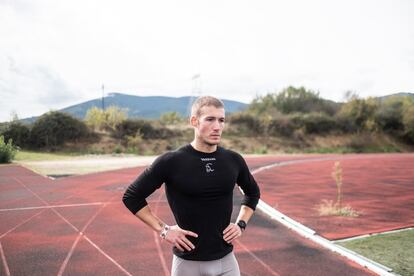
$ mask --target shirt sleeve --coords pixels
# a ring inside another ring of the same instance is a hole
[[[240,165],[240,169],[239,174],[237,179],[237,183],[243,191],[244,197],[241,204],[249,207],[255,211],[257,205],[260,198],[260,191],[259,187],[251,173],[245,161],[242,156],[238,155]]]
[[[133,183],[129,185],[124,194],[122,200],[126,207],[134,214],[138,213],[137,212],[148,204],[146,198],[149,196],[165,182],[166,174],[166,167],[165,165],[167,157],[167,154],[164,154],[156,159],[153,163],[142,172]]]

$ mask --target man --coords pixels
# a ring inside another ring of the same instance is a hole
[[[218,99],[208,96],[197,98],[192,107],[190,122],[194,130],[194,140],[189,144],[160,156],[129,186],[123,197],[123,202],[130,211],[155,231],[159,233],[161,238],[165,240],[173,246],[173,254],[172,274],[177,276],[216,275],[236,276],[240,275],[239,267],[234,255],[232,242],[241,236],[257,205],[260,195],[259,188],[241,155],[218,146],[225,123],[225,115],[224,104]],[[165,183],[166,195],[177,224],[173,226],[168,226],[159,218],[152,213],[145,199],[163,184]],[[233,204],[233,191],[236,183],[240,186],[245,194],[239,214],[235,223],[230,223]]]

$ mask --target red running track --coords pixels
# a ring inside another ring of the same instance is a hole
[[[121,198],[125,188],[143,168],[127,169],[66,178],[53,181],[19,166],[0,166],[0,267],[1,275],[168,275],[171,261],[171,250],[168,244],[160,242],[159,238],[134,217],[122,204]],[[372,275],[367,270],[298,236],[278,223],[272,222],[258,212],[253,218],[246,233],[235,245],[235,250],[243,275],[342,275]],[[162,188],[148,199],[151,206],[156,213],[172,225],[173,220],[165,199]],[[235,191],[235,217],[240,201],[240,195]]]
[[[414,154],[370,154],[368,155],[332,155],[316,156],[312,159],[304,160],[283,164],[288,160],[284,160],[278,166],[259,172],[255,176],[256,180],[261,184],[263,200],[281,212],[314,230],[319,234],[329,239],[339,239],[366,234],[375,233],[414,226]],[[316,208],[324,199],[336,201],[337,187],[331,175],[335,161],[340,161],[343,172],[342,201],[344,206],[348,205],[361,214],[357,217],[346,217],[320,216]]]

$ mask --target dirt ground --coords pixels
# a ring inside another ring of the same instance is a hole
[[[88,156],[76,157],[66,160],[40,161],[34,161],[26,162],[28,161],[15,162],[40,174],[45,175],[81,175],[91,173],[118,169],[142,166],[146,166],[152,163],[156,156],[130,156],[94,155],[90,155]]]

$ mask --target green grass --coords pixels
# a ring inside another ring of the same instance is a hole
[[[405,231],[394,233],[376,235],[374,236],[361,239],[344,242],[339,242],[337,243],[364,256],[393,269],[395,273],[402,275],[414,275],[414,229],[410,229]]]
[[[42,152],[38,152],[22,150],[18,151],[14,159],[14,161],[44,161],[57,160],[68,159],[74,156],[78,156],[82,154],[78,153],[68,153],[62,152],[54,153]]]

